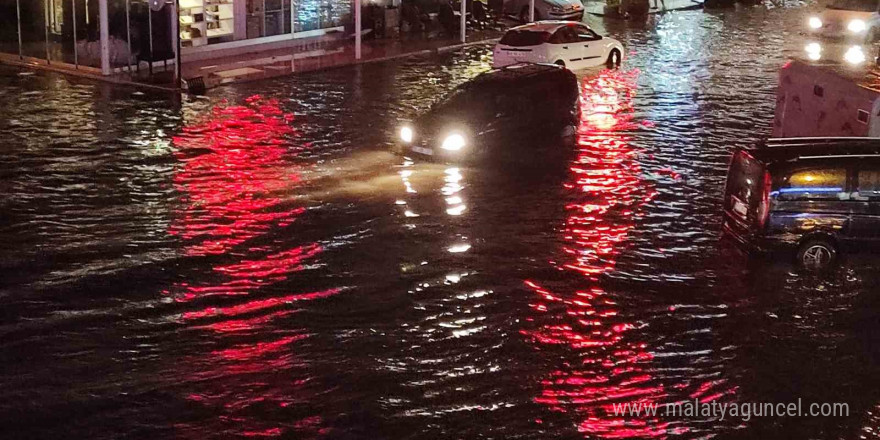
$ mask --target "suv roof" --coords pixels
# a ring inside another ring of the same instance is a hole
[[[550,64],[531,64],[521,63],[489,71],[479,75],[465,85],[468,88],[477,87],[481,88],[494,87],[509,87],[521,82],[531,82],[542,77],[565,77],[568,71],[561,66]]]
[[[783,138],[769,139],[753,148],[745,149],[756,158],[766,163],[774,162],[821,158],[862,157],[880,157],[880,138],[850,137],[804,137],[802,138]]]

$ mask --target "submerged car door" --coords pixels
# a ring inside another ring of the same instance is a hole
[[[566,67],[570,69],[577,69],[582,67],[583,57],[581,49],[579,46],[579,38],[573,26],[562,26],[553,35],[550,40],[552,50],[556,52],[556,56],[564,62]]]
[[[774,223],[782,227],[783,231],[793,233],[795,238],[818,233],[824,233],[846,241],[850,233],[849,228],[851,213],[854,208],[847,185],[850,168],[844,164],[816,164],[802,164],[782,175],[782,179],[776,187],[776,201],[773,211]]]
[[[582,60],[584,66],[594,66],[601,65],[605,60],[604,48],[602,42],[602,37],[584,25],[577,25],[578,43],[581,46]]]
[[[877,243],[880,239],[880,163],[875,159],[862,161],[856,166],[851,197],[853,201],[852,206],[851,235],[854,240]]]

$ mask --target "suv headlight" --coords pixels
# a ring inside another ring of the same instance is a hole
[[[414,133],[411,127],[405,126],[400,129],[400,137],[402,141],[408,143],[412,142]]]
[[[823,22],[820,18],[816,16],[813,16],[808,19],[808,24],[810,28],[816,30],[822,27],[823,26]]]
[[[442,143],[441,148],[452,151],[457,151],[461,149],[465,146],[465,140],[463,136],[457,133],[454,133],[447,136]]]
[[[844,55],[844,59],[849,63],[855,65],[861,64],[865,61],[866,57],[861,47],[857,46],[851,46]]]
[[[847,29],[851,32],[855,33],[859,33],[864,32],[867,28],[865,21],[859,19],[855,19],[848,22]]]

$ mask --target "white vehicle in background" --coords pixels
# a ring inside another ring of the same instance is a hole
[[[858,42],[875,42],[880,36],[880,0],[833,0],[820,14],[810,16],[807,21],[808,32],[817,37],[843,39]]]
[[[493,67],[498,68],[519,63],[550,63],[560,65],[572,70],[598,66],[605,64],[611,67],[618,66],[624,57],[624,46],[615,39],[601,36],[582,23],[567,21],[542,21],[511,28],[495,46],[493,53]]]

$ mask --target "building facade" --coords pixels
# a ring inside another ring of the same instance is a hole
[[[261,45],[279,45],[293,40],[341,32],[354,21],[353,0],[177,0],[170,3],[165,0],[0,0],[0,57],[14,58],[35,64],[51,64],[108,75],[118,72],[152,65],[173,63],[179,55],[184,62],[189,58],[210,58],[214,53],[226,55],[240,51],[258,50]]]

